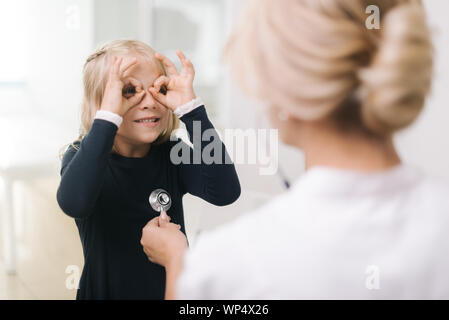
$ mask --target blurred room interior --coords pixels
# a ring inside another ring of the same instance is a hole
[[[2,40],[0,58],[0,177],[2,184],[0,215],[1,232],[0,243],[0,299],[74,299],[76,291],[66,288],[67,266],[83,266],[82,250],[75,223],[60,210],[56,200],[56,191],[59,181],[59,154],[64,146],[78,138],[80,106],[82,91],[81,70],[86,58],[98,45],[110,40],[128,38],[143,40],[176,62],[175,49],[182,49],[192,60],[196,68],[195,91],[204,100],[210,116],[218,129],[233,128],[261,128],[267,126],[266,121],[257,116],[253,108],[257,103],[247,97],[237,88],[222,62],[222,51],[225,41],[243,6],[244,0],[20,0],[12,1],[0,0],[0,31]],[[399,134],[396,140],[402,159],[432,174],[449,178],[449,130],[446,123],[449,118],[449,91],[449,63],[446,58],[449,54],[449,2],[445,0],[426,0],[425,4],[427,9],[436,47],[436,65],[433,89],[424,112],[414,126]],[[199,232],[213,228],[257,207],[269,200],[271,196],[284,191],[282,182],[278,175],[260,176],[257,164],[236,164],[242,186],[242,194],[239,200],[231,206],[218,208],[189,196],[183,198],[187,233],[191,243]],[[303,156],[287,146],[279,145],[279,166],[291,182],[303,172]]]

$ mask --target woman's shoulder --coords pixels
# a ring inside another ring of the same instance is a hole
[[[201,248],[207,251],[214,252],[219,248],[224,249],[216,252],[226,251],[235,252],[237,247],[245,252],[251,251],[256,252],[257,247],[266,247],[271,241],[269,236],[275,236],[278,232],[282,232],[282,228],[278,228],[286,223],[291,222],[287,216],[288,212],[288,202],[291,202],[289,193],[285,193],[272,199],[260,207],[250,211],[242,213],[232,220],[222,224],[209,231],[200,234],[198,238]]]
[[[449,179],[445,177],[437,176],[429,174],[421,173],[419,181],[414,188],[414,192],[411,198],[418,202],[422,203],[423,206],[429,206],[433,208],[434,212],[440,212],[444,215],[449,217]]]

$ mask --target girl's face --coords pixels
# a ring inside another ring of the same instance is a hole
[[[167,108],[155,100],[148,90],[153,84],[155,80],[163,74],[162,69],[154,62],[145,57],[136,56],[138,62],[127,72],[127,76],[124,80],[124,96],[128,97],[136,92],[134,86],[130,82],[131,77],[141,90],[146,91],[142,100],[138,105],[131,108],[124,114],[122,123],[117,133],[117,137],[121,142],[137,146],[154,142],[167,127],[169,119],[169,112]],[[125,59],[134,57],[128,55]]]

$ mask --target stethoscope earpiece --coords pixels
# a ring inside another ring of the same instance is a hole
[[[158,212],[167,211],[170,209],[171,205],[171,198],[168,192],[162,189],[156,189],[150,194],[149,198],[149,202],[151,206],[154,210]]]

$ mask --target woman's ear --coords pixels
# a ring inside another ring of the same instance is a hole
[[[290,114],[285,110],[273,105],[269,105],[268,108],[267,106],[268,110],[269,119],[272,125],[276,128],[282,127],[284,125],[291,119]]]
[[[300,130],[302,121],[298,119],[292,115],[286,110],[282,108],[278,107],[274,105],[267,106],[268,112],[268,117],[272,127],[279,130],[278,131],[279,136],[283,143],[290,145],[295,144]]]

